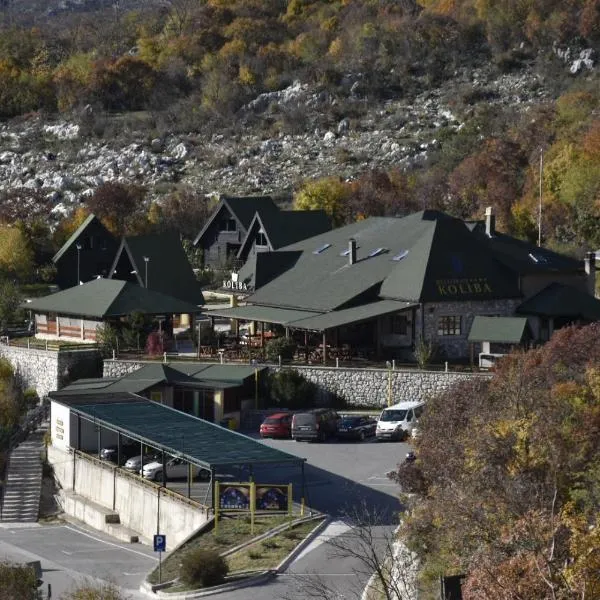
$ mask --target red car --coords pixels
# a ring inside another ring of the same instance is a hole
[[[260,426],[260,436],[263,438],[272,437],[291,438],[291,427],[292,415],[289,413],[277,413],[267,417]]]

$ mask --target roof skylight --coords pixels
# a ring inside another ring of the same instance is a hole
[[[369,253],[368,257],[374,257],[379,255],[388,251],[388,249],[386,248],[381,247],[373,250]]]
[[[324,244],[315,250],[314,249],[313,254],[319,254],[323,252],[330,247],[331,247],[331,244],[330,243],[326,243]]]
[[[350,252],[350,250],[348,249],[340,253],[340,256],[348,256]]]
[[[541,263],[543,264],[548,262],[548,261],[547,257],[541,254],[539,254],[529,253],[529,257],[533,262],[537,263]]]
[[[409,253],[409,250],[405,250],[407,249],[403,250],[393,257],[392,260],[396,261],[400,261],[406,257]]]

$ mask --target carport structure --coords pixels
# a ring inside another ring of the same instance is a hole
[[[129,393],[126,397],[97,397],[84,400],[51,400],[70,410],[70,427],[69,444],[77,450],[82,450],[82,422],[92,423],[97,436],[98,453],[102,446],[102,430],[110,431],[117,435],[118,465],[120,461],[123,435],[140,443],[140,454],[144,455],[144,447],[150,447],[162,453],[162,485],[166,488],[166,460],[171,457],[180,458],[191,464],[210,471],[211,476],[204,503],[214,508],[213,486],[218,468],[236,466],[248,466],[251,474],[255,465],[266,465],[296,464],[300,467],[302,476],[302,498],[305,493],[304,459],[271,447],[244,435],[191,415]],[[187,497],[191,497],[191,469],[188,469],[187,481],[188,487]],[[212,500],[208,504],[209,493]]]

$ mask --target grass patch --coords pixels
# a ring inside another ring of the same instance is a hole
[[[294,519],[282,514],[275,516],[256,516],[253,535],[251,531],[250,518],[246,516],[240,517],[229,517],[223,518],[219,521],[217,534],[214,529],[200,534],[191,540],[177,552],[169,554],[162,564],[162,582],[173,580],[179,576],[179,566],[182,554],[186,552],[197,548],[212,549],[220,553],[224,552],[256,537],[284,523],[289,522]],[[158,567],[147,577],[150,583],[158,583]],[[169,590],[175,591],[174,587]]]
[[[253,545],[227,557],[230,573],[249,571],[255,570],[260,571],[274,568],[322,521],[309,521],[268,539]]]

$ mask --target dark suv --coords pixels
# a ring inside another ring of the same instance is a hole
[[[335,410],[324,408],[320,408],[300,413],[294,414],[291,428],[292,438],[297,441],[306,440],[323,441],[337,434],[338,422],[340,418]]]

